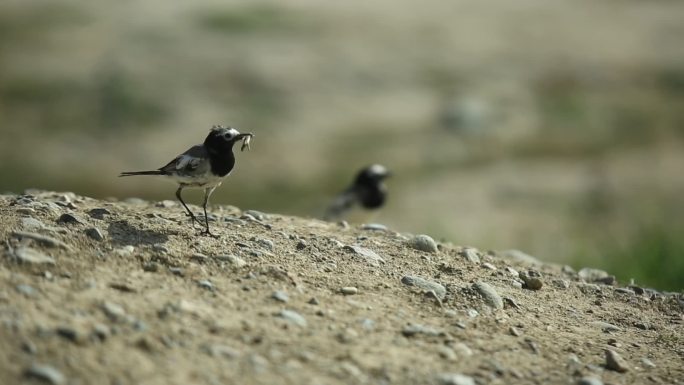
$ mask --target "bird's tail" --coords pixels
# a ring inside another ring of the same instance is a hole
[[[120,173],[119,177],[129,176],[144,175],[165,175],[166,173],[160,170],[152,170],[150,171],[142,171],[128,172],[124,172]]]

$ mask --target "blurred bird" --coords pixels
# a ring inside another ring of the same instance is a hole
[[[250,139],[255,135],[251,133],[240,133],[235,128],[219,126],[212,127],[203,144],[196,145],[179,155],[167,164],[157,170],[128,172],[123,172],[118,176],[154,175],[167,177],[177,182],[179,186],[176,192],[176,196],[180,201],[191,218],[191,223],[202,224],[184,202],[182,198],[181,193],[184,188],[204,188],[204,200],[203,204],[205,223],[205,230],[201,233],[205,235],[214,236],[210,231],[207,213],[207,207],[209,199],[214,190],[222,183],[224,177],[230,174],[235,164],[235,157],[232,150],[235,143],[241,140],[243,141],[241,149],[249,148]]]
[[[359,171],[352,185],[338,195],[325,212],[324,219],[330,221],[343,219],[349,216],[350,212],[355,208],[360,208],[364,211],[368,212],[375,211],[383,206],[387,197],[387,189],[383,182],[387,177],[391,176],[391,172],[385,167],[379,164],[374,164]]]

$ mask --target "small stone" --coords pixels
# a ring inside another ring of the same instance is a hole
[[[190,256],[190,260],[192,260],[199,263],[204,263],[209,259],[206,255],[199,253],[194,253],[194,254]]]
[[[143,270],[147,272],[158,272],[159,270],[159,264],[155,262],[147,262],[143,264]]]
[[[105,340],[110,336],[111,332],[110,328],[106,325],[98,323],[94,325],[93,330],[93,335],[103,342]]]
[[[308,304],[315,305],[319,305],[319,300],[317,298],[313,297],[308,301],[307,302]]]
[[[16,290],[27,297],[34,297],[37,293],[35,289],[32,286],[24,284],[20,284],[16,286]]]
[[[438,248],[436,242],[428,235],[421,234],[415,236],[408,241],[409,246],[417,250],[432,253],[438,252]]]
[[[480,263],[480,257],[478,253],[477,249],[471,248],[465,248],[458,254],[460,255],[469,262],[474,263]]]
[[[449,361],[456,361],[458,357],[457,356],[456,352],[451,348],[447,346],[441,345],[439,345],[437,349],[438,354],[444,359],[445,359]]]
[[[13,253],[15,257],[20,263],[33,264],[47,264],[54,265],[56,261],[51,257],[44,254],[39,251],[26,247],[20,247],[15,249]]]
[[[186,274],[184,274],[184,269],[183,269],[179,267],[169,267],[168,269],[172,274],[177,276],[182,277]]]
[[[503,300],[492,286],[484,282],[479,281],[473,284],[473,288],[485,299],[485,303],[489,306],[495,309],[503,309]]]
[[[206,353],[214,357],[223,357],[229,359],[234,359],[240,357],[241,354],[239,350],[226,345],[215,344],[213,345],[206,345],[201,347]]]
[[[126,257],[131,255],[135,251],[135,247],[131,245],[128,245],[121,248],[116,249],[112,252],[116,255],[120,257]]]
[[[56,331],[57,335],[68,340],[72,342],[78,342],[79,339],[82,339],[76,329],[66,326],[61,326],[56,329]]]
[[[86,229],[85,231],[86,235],[93,239],[98,241],[102,241],[105,239],[104,235],[101,230],[95,227],[94,227]]]
[[[25,377],[37,379],[53,385],[61,385],[65,383],[66,379],[64,375],[58,370],[51,366],[47,365],[34,364],[24,371]]]
[[[212,283],[208,280],[198,280],[197,283],[199,287],[207,290],[212,291],[214,290],[214,287]]]
[[[608,273],[602,270],[591,268],[582,268],[578,273],[579,277],[587,282],[592,282],[608,277]]]
[[[385,263],[385,260],[372,250],[356,245],[347,245],[343,247],[344,250],[353,252],[354,254],[362,256],[370,265],[378,267],[381,263]]]
[[[532,290],[539,290],[543,287],[543,283],[541,279],[541,275],[537,272],[533,270],[529,270],[527,271],[523,271],[519,273],[519,277],[524,283],[523,287]]]
[[[214,258],[220,261],[226,262],[233,266],[233,267],[240,268],[245,266],[248,264],[242,258],[232,255],[218,255],[220,256],[215,256]]]
[[[443,373],[438,376],[438,381],[440,385],[474,385],[476,384],[475,380],[471,377],[458,373]]]
[[[595,284],[587,283],[580,283],[577,285],[581,292],[585,294],[596,294],[602,292],[601,287]]]
[[[386,225],[375,223],[371,223],[369,224],[363,224],[361,227],[362,230],[375,231],[387,231],[388,229]]]
[[[461,357],[469,357],[473,355],[473,351],[465,344],[461,342],[454,344],[452,347],[455,352]]]
[[[103,220],[105,215],[110,215],[111,213],[110,211],[105,208],[94,208],[89,211],[88,214],[93,218]]]
[[[622,373],[627,372],[629,368],[626,361],[616,352],[610,349],[605,349],[606,368],[612,370]]]
[[[62,224],[85,224],[85,221],[77,215],[69,213],[64,213],[58,218],[57,223]]]
[[[116,322],[120,321],[124,319],[126,315],[125,311],[120,305],[107,301],[102,304],[102,309],[105,314],[111,321]]]
[[[643,295],[645,292],[646,291],[642,288],[634,285],[630,285],[629,288],[630,289],[636,294],[639,295]]]
[[[37,349],[35,345],[32,341],[28,340],[24,340],[21,344],[21,349],[25,352],[29,354],[35,354],[37,353]]]
[[[63,242],[53,238],[36,233],[15,231],[11,234],[15,237],[22,239],[24,238],[33,240],[44,246],[49,247],[57,247],[65,249],[70,250],[69,246]]]
[[[599,378],[593,377],[583,377],[578,380],[576,384],[579,385],[603,385],[604,383]]]
[[[493,264],[486,262],[481,264],[482,267],[489,270],[495,271],[498,269]]]
[[[517,337],[521,335],[522,334],[518,329],[514,327],[510,327],[509,329],[509,333],[513,336],[515,336]]]
[[[22,229],[29,231],[34,231],[39,230],[44,228],[45,226],[42,222],[34,218],[30,217],[24,217],[26,218],[21,218],[21,225]]]
[[[595,282],[611,286],[616,284],[617,282],[617,280],[615,276],[614,275],[610,275],[605,277],[597,279]]]
[[[340,292],[344,295],[354,295],[358,293],[358,289],[355,287],[342,287],[340,290]]]
[[[415,325],[410,325],[402,329],[402,334],[407,337],[411,337],[419,334],[429,336],[438,336],[442,334],[440,331],[431,327],[417,324],[413,324]]]
[[[278,290],[272,293],[271,298],[272,298],[280,302],[286,303],[289,301],[289,297],[286,292]]]
[[[505,267],[506,272],[511,276],[515,277],[519,277],[519,272],[516,270],[512,268],[507,266],[508,267]]]
[[[174,207],[176,206],[176,202],[171,200],[163,200],[161,201],[156,203],[155,205],[156,207],[165,208],[169,208]]]
[[[265,220],[269,218],[269,215],[257,210],[246,210],[248,211],[244,211],[243,215],[247,215],[252,217],[260,221],[261,221]]]
[[[307,244],[304,240],[299,240],[299,241],[296,246],[296,250],[301,250],[305,249],[308,245]]]
[[[434,291],[434,292],[440,300],[444,299],[446,295],[446,288],[442,285],[436,282],[427,280],[420,277],[414,276],[404,276],[401,280],[402,283],[408,286],[414,286],[419,288],[425,291]]]
[[[257,242],[259,245],[266,249],[270,251],[273,251],[274,247],[274,242],[268,239],[258,239]]]
[[[562,279],[555,279],[553,280],[552,281],[552,285],[557,288],[563,290],[568,289],[570,285],[569,282]]]
[[[276,315],[293,324],[303,328],[307,326],[307,322],[305,318],[301,315],[295,311],[291,310],[282,310]]]
[[[656,367],[656,366],[650,359],[643,357],[640,361],[645,368],[652,369]]]
[[[621,331],[620,327],[617,326],[606,322],[600,321],[594,321],[589,324],[593,326],[599,328],[603,331],[606,332],[610,332]]]
[[[158,253],[163,254],[167,254],[171,251],[163,244],[161,243],[157,243],[152,246],[152,250]]]

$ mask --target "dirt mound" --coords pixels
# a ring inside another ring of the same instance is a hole
[[[519,252],[493,253],[433,241],[430,237],[399,233],[380,226],[350,226],[220,206],[212,209],[212,229],[220,238],[200,237],[174,201],[148,202],[135,199],[111,203],[65,193],[32,191],[24,195],[0,195],[0,239],[5,243],[0,268],[0,376],[5,384],[30,383],[81,384],[379,384],[644,383],[684,383],[683,304],[681,295],[621,285],[603,271],[582,270],[542,263]]]

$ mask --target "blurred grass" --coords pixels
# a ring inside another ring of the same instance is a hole
[[[229,8],[215,9],[209,12],[198,15],[198,22],[200,26],[208,30],[221,33],[232,34],[250,34],[264,32],[274,33],[301,32],[311,32],[310,28],[312,20],[308,18],[303,18],[296,14],[280,6],[265,4],[253,4]]]

